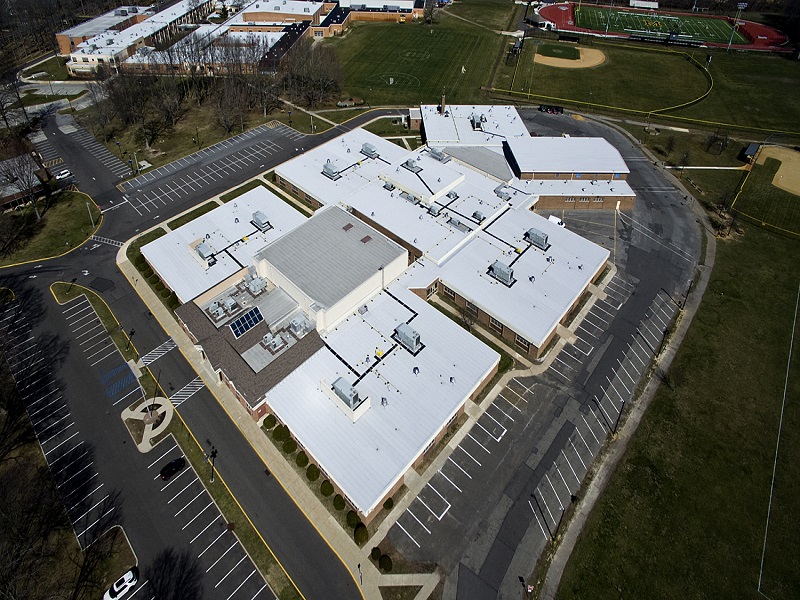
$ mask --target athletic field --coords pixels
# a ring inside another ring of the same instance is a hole
[[[667,36],[675,32],[680,40],[700,40],[712,43],[729,43],[733,27],[729,22],[721,18],[663,14],[641,9],[633,10],[622,10],[585,5],[575,7],[575,26],[601,32]],[[736,31],[733,37],[733,44],[750,44],[749,40]]]

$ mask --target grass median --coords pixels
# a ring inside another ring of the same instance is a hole
[[[167,224],[169,228],[173,230],[178,228],[219,207],[217,203],[213,201],[210,201],[190,211],[171,221]]]

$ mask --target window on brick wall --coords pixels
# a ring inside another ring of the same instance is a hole
[[[435,283],[426,289],[426,298],[430,298],[436,291],[436,285]]]
[[[574,198],[576,197],[567,197],[565,200],[565,202],[570,203],[574,203],[576,199]]]
[[[465,309],[467,313],[477,318],[479,311],[478,307],[467,300],[466,302],[465,300]]]
[[[579,202],[589,202],[589,197],[581,197],[579,200]]]
[[[595,202],[604,202],[604,198],[602,197],[596,197],[592,200]]]
[[[526,340],[517,334],[515,336],[515,344],[526,352],[528,352],[530,345],[530,343]]]
[[[494,330],[501,334],[502,334],[504,329],[504,325],[499,321],[496,319],[492,317],[490,317],[489,322],[490,327]]]
[[[442,287],[444,295],[449,298],[451,299],[455,299],[455,294],[454,290],[453,290],[448,287],[443,285]]]

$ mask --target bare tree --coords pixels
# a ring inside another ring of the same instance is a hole
[[[157,556],[145,574],[155,597],[161,600],[200,600],[202,596],[202,575],[199,564],[199,560],[187,549],[179,553],[170,547]]]
[[[5,178],[7,182],[19,190],[21,200],[24,202],[30,201],[34,209],[37,221],[41,219],[41,215],[37,203],[37,188],[41,183],[36,174],[39,167],[27,152],[6,158],[0,165],[0,175]]]
[[[214,113],[217,124],[224,130],[226,134],[230,134],[237,123],[243,123],[243,117],[244,91],[240,82],[236,78],[226,77],[217,80],[217,84],[215,88],[214,99]]]
[[[438,9],[438,0],[425,0],[423,10],[423,22],[427,24],[432,24],[436,20]]]
[[[282,73],[286,86],[293,98],[299,98],[311,107],[333,96],[341,90],[342,72],[338,57],[332,46],[325,44],[316,44],[309,38],[303,38],[297,42],[287,54],[282,65]]]
[[[10,85],[3,85],[0,89],[0,116],[5,124],[6,128],[10,128],[11,126],[8,119],[14,103],[17,102],[17,98]]]

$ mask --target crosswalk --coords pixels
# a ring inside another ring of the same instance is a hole
[[[131,174],[131,167],[109,151],[106,147],[98,142],[93,135],[83,128],[76,128],[70,135],[75,139],[86,149],[105,167],[118,178],[122,178]]]
[[[205,385],[200,376],[198,376],[170,397],[170,400],[175,407],[179,407],[180,405],[205,386]]]
[[[122,247],[123,243],[112,239],[99,236],[93,235],[90,239],[96,242],[102,243],[110,245],[117,247]]]
[[[141,360],[144,366],[147,366],[177,347],[177,345],[171,337],[169,339],[148,353],[142,356]]]
[[[33,143],[34,147],[41,157],[44,165],[53,172],[59,171],[63,169],[68,169],[68,165],[53,146],[48,140],[46,134],[40,130],[38,130],[29,135],[29,140]]]

